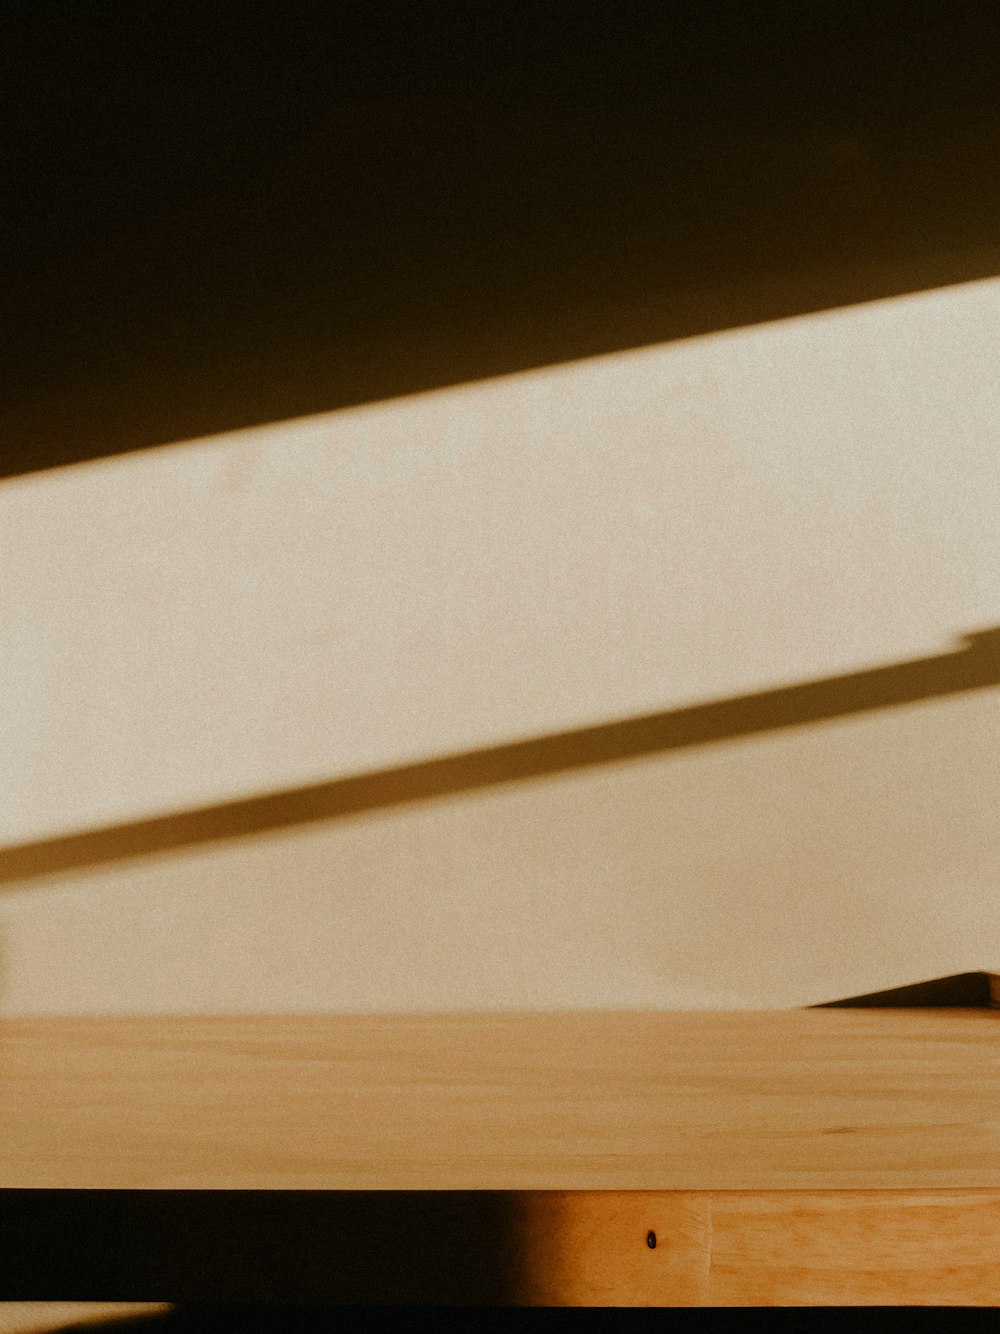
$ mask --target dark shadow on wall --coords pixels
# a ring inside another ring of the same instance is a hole
[[[250,23],[242,5],[75,6],[9,1],[0,17],[0,99],[5,108],[5,208],[0,475],[9,475],[589,356],[1000,273],[1000,136],[995,69],[1000,10],[977,2],[941,11],[878,0],[862,5],[719,6],[710,0],[534,5],[276,5]]]
[[[809,1006],[804,1008],[977,1008],[1000,1009],[1000,974],[986,971],[971,971]]]
[[[69,870],[364,813],[490,787],[810,724],[1000,685],[1000,627],[965,636],[958,651],[898,664],[571,731],[166,816],[0,849],[0,885]]]

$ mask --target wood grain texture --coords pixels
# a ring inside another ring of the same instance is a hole
[[[452,1200],[450,1192],[294,1194],[276,1213],[258,1206],[275,1192],[236,1202],[221,1192],[207,1192],[208,1202],[177,1191],[150,1201],[146,1192],[125,1192],[122,1221],[100,1284],[90,1280],[91,1266],[79,1269],[77,1295],[90,1297],[102,1285],[109,1297],[168,1295],[176,1302],[320,1303],[333,1305],[620,1306],[647,1307],[865,1305],[1000,1306],[1000,1191],[588,1192],[472,1192],[473,1199]],[[19,1282],[34,1268],[37,1284],[27,1297],[46,1287],[72,1297],[63,1255],[79,1247],[80,1235],[56,1228],[35,1237],[30,1257],[21,1246]],[[28,1311],[0,1303],[0,1334],[7,1314]],[[9,1271],[11,1248],[0,1244]]]
[[[516,1303],[528,1306],[700,1306],[714,1304],[711,1299],[711,1198],[706,1192],[542,1192],[520,1195],[515,1213],[516,1260],[511,1269]]]
[[[519,1300],[526,1305],[579,1306],[623,1306],[1000,1305],[1000,1191],[933,1192],[883,1191],[780,1192],[715,1192],[543,1193],[523,1198]],[[650,1249],[646,1237],[654,1231],[657,1245]]]
[[[771,1192],[711,1195],[707,1201],[711,1228],[711,1254],[706,1296],[708,1305],[735,1306],[856,1305],[1000,1306],[1000,1192],[851,1191],[847,1192]]]
[[[994,1010],[654,1012],[8,1019],[0,1023],[0,1187],[109,1189],[595,1191],[1000,1189],[1000,1031]]]

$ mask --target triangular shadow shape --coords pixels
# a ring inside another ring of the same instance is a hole
[[[876,992],[840,999],[803,1008],[881,1008],[885,1007],[1000,1008],[1000,974],[986,971],[972,971],[929,980]]]

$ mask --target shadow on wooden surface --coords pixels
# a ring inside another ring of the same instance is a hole
[[[0,849],[0,885],[156,853],[354,815],[515,782],[794,727],[1000,685],[1000,627],[966,635],[956,652],[604,724],[195,810]]]
[[[28,1334],[181,1334],[356,1334],[390,1331],[460,1331],[465,1334],[503,1334],[507,1331],[580,1328],[584,1319],[600,1330],[638,1329],[682,1334],[719,1328],[738,1334],[746,1334],[748,1313],[745,1309],[627,1308],[623,1307],[517,1308],[414,1306],[410,1308],[370,1307],[310,1304],[183,1303],[160,1315],[96,1322],[31,1326]],[[809,1307],[808,1328],[813,1328],[813,1315],[835,1329],[856,1330],[860,1313],[873,1334],[938,1334],[944,1328],[996,1329],[996,1319],[986,1326],[982,1308],[938,1307],[908,1308],[865,1307],[859,1308]],[[800,1331],[807,1327],[800,1308],[769,1308],[767,1316],[768,1329]]]
[[[45,1190],[9,1189],[2,1192],[0,1300],[85,1300],[283,1303],[502,1305],[514,1301],[519,1270],[516,1203],[507,1193],[490,1191],[412,1191]]]

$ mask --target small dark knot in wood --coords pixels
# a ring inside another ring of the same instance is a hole
[[[650,1249],[654,1249],[657,1244],[657,1239],[655,1231],[650,1230],[647,1234],[646,1239],[646,1244]]]

